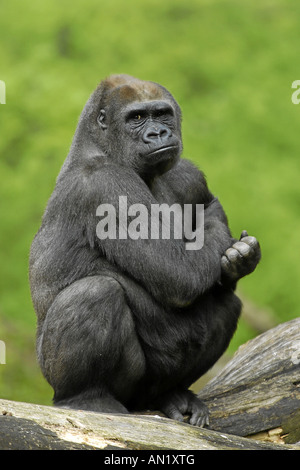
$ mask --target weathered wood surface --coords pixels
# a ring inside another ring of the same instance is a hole
[[[204,429],[200,429],[187,424],[177,422],[161,417],[137,415],[115,415],[69,410],[4,400],[0,400],[0,449],[30,449],[34,450],[39,449],[55,450],[60,449],[89,449],[122,450],[126,449],[141,450],[272,450],[294,449],[294,447],[261,442]]]
[[[0,399],[0,449],[75,449],[192,450],[225,450],[241,449],[245,450],[300,449],[300,318],[275,327],[242,346],[233,358],[216,377],[207,384],[199,395],[208,404],[210,411],[210,429],[199,429],[188,424],[175,422],[164,417],[149,415],[116,415],[70,410],[25,403],[15,402]],[[254,438],[245,437],[250,435]]]
[[[300,318],[282,324],[264,333],[240,347],[236,354],[223,370],[202,389],[198,396],[206,402],[210,410],[210,429],[241,436],[246,436],[277,428],[279,436],[285,436],[285,442],[293,442],[300,441]],[[262,433],[259,437],[263,437]]]

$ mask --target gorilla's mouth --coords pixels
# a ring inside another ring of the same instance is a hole
[[[147,156],[158,155],[159,155],[167,151],[172,150],[177,148],[177,146],[176,145],[172,145],[170,146],[160,147],[160,148],[155,150],[148,153]]]

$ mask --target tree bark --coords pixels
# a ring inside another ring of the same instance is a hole
[[[264,333],[240,347],[232,359],[217,376],[212,379],[200,392],[198,396],[205,401],[210,410],[210,429],[241,436],[247,436],[271,430],[277,427],[278,440],[282,439],[286,442],[295,442],[300,441],[300,318],[282,324]],[[263,433],[256,437],[263,438]]]

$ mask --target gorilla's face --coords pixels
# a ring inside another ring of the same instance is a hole
[[[126,85],[118,89],[110,104],[101,110],[98,116],[98,123],[105,134],[109,154],[122,161],[122,164],[133,167],[138,174],[145,179],[164,173],[174,166],[179,158],[182,151],[180,117],[177,104],[170,99],[166,99],[162,90],[151,84],[156,93],[147,94],[144,89],[142,94],[131,86]]]
[[[137,102],[125,107],[122,113],[122,121],[125,131],[128,144],[129,153],[128,158],[135,156],[134,161],[138,172],[140,170],[157,174],[161,174],[171,168],[175,163],[179,157],[181,149],[180,141],[176,127],[175,112],[171,104],[166,101],[150,101],[141,103]]]

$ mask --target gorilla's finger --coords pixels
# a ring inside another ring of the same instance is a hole
[[[237,249],[232,248],[228,248],[225,253],[226,256],[230,262],[234,262],[241,256]]]
[[[251,250],[251,246],[243,241],[238,241],[240,242],[237,242],[231,247],[236,250],[240,253],[240,255],[244,257],[248,255],[250,255],[249,254]]]
[[[233,270],[231,262],[228,259],[224,254],[221,259],[221,268],[223,273],[226,273],[226,275],[232,277],[232,270]]]
[[[168,417],[177,421],[182,422],[184,421],[184,417],[179,411],[179,410],[174,408],[174,409],[171,410],[169,414],[168,412]]]
[[[243,238],[248,236],[248,234],[246,230],[243,230],[240,237],[240,240]]]
[[[199,417],[199,418],[196,425],[199,427],[203,428],[204,427],[206,422],[206,418],[202,416],[203,417]]]
[[[255,237],[251,236],[245,236],[247,237],[242,237],[244,238],[240,240],[244,243],[247,243],[250,247],[254,248],[258,246],[259,246],[259,242],[258,241]]]

